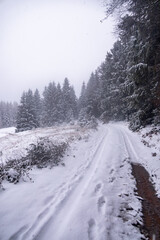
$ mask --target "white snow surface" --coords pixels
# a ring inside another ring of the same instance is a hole
[[[70,142],[74,140],[75,139],[80,138],[83,133],[79,126],[77,125],[66,125],[62,126],[43,128],[38,128],[31,131],[27,131],[16,133],[15,132],[15,128],[1,129],[0,130],[0,153],[2,153],[2,157],[0,154],[0,161],[4,164],[11,159],[19,159],[27,154],[27,148],[28,150],[30,144],[36,143],[38,141],[42,138],[47,138],[56,143],[57,142]]]
[[[59,141],[72,138],[75,141],[70,141],[70,147],[63,159],[65,166],[60,165],[51,169],[46,168],[41,170],[35,168],[29,173],[33,181],[21,182],[17,184],[4,183],[5,190],[0,192],[0,240],[73,240],[140,240],[142,236],[138,229],[132,225],[138,222],[142,223],[141,205],[141,201],[139,197],[135,195],[135,180],[131,173],[131,162],[140,163],[146,167],[149,172],[152,172],[158,162],[157,158],[152,156],[152,149],[145,146],[141,141],[141,133],[132,133],[125,123],[112,123],[104,125],[100,124],[97,131],[93,130],[81,132],[75,127],[70,127],[55,129],[50,128],[31,131],[10,135],[0,138],[0,145],[5,154],[3,155],[4,161],[7,154],[15,154],[15,147],[24,154],[24,150],[27,145],[37,139],[37,136],[46,136],[50,137],[56,133],[55,141]],[[155,183],[158,189],[160,182],[157,177]]]
[[[8,128],[4,128],[0,129],[0,138],[6,136],[6,135],[15,133],[15,127],[12,127]]]

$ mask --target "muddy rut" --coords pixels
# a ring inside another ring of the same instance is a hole
[[[142,202],[142,206],[143,220],[144,224],[141,229],[142,232],[148,240],[160,240],[160,200],[156,195],[156,193],[152,183],[150,182],[149,178],[149,174],[144,167],[138,164],[133,164],[132,162],[132,173],[136,180],[137,190],[139,196],[143,199]]]

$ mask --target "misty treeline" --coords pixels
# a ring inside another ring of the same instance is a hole
[[[108,52],[104,61],[91,75],[87,84],[83,83],[80,98],[77,100],[73,87],[71,87],[67,78],[65,79],[62,88],[60,84],[56,85],[52,81],[45,89],[41,98],[37,89],[34,94],[31,90],[23,93],[18,110],[16,121],[17,131],[22,131],[38,127],[49,126],[64,122],[69,122],[77,118],[81,123],[85,124],[93,118],[97,118],[106,122],[112,120],[126,120],[130,122],[130,127],[135,130],[148,124],[160,124],[160,0],[110,0],[110,4],[106,12],[107,16],[120,9],[119,14],[119,19],[117,25],[118,38],[110,52]],[[122,12],[125,3],[125,14]]]
[[[17,127],[17,132],[22,131],[29,130],[33,128],[42,127],[48,127],[65,122],[69,122],[77,118],[77,100],[74,89],[70,84],[68,79],[66,77],[64,80],[63,87],[59,84],[56,85],[54,82],[49,83],[45,88],[43,92],[43,97],[40,96],[38,89],[33,93],[30,89],[26,92],[23,92],[20,103],[18,107],[17,120],[16,129]]]
[[[16,124],[17,109],[18,105],[15,101],[14,103],[1,101],[0,104],[0,128],[5,128],[13,126],[17,125]]]
[[[64,82],[62,87],[58,82],[57,86],[54,82],[50,82],[44,89],[43,94],[41,97],[38,89],[36,89],[34,93],[30,88],[28,91],[24,91],[21,97],[19,106],[17,103],[10,103],[0,102],[0,128],[15,126],[17,128],[17,132],[21,131],[30,130],[34,128],[41,127],[51,126],[65,122],[67,123],[73,120],[77,119],[78,114],[77,105],[77,98],[75,94],[74,88],[70,85],[69,80],[65,77]]]

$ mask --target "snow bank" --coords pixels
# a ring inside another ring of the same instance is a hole
[[[128,129],[128,125],[129,124],[121,122],[123,123],[116,123],[115,125],[119,128],[124,129],[123,130],[127,136],[131,146],[132,150],[134,151],[133,162],[136,162],[144,166],[149,173],[150,175],[150,179],[155,186],[155,189],[157,193],[157,196],[160,197],[160,126],[156,127],[148,126],[144,128],[143,128],[137,132],[132,132]]]
[[[14,134],[15,132],[15,127],[12,127],[8,128],[4,128],[0,129],[0,138],[10,134]]]
[[[148,126],[148,127],[141,129],[138,133],[141,139],[141,141],[144,145],[146,150],[144,153],[144,157],[145,156],[142,160],[142,164],[144,164],[150,175],[151,179],[152,182],[154,183],[158,198],[159,196],[160,198],[160,127],[154,127]]]

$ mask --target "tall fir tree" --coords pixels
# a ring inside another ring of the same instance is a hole
[[[100,91],[100,85],[99,78],[97,70],[96,72],[91,74],[90,78],[87,85],[86,90],[85,96],[86,98],[87,109],[86,109],[88,117],[90,118],[91,116],[98,117],[100,116],[100,105],[99,107],[100,94],[99,89]]]
[[[37,122],[37,124],[39,127],[42,126],[42,102],[39,91],[37,90],[39,89],[36,89],[33,96],[34,104],[34,109]]]
[[[12,127],[16,125],[16,120],[17,110],[18,104],[16,102],[12,103],[6,102],[1,101],[0,104],[0,128],[3,128]]]
[[[65,122],[69,122],[75,119],[77,115],[77,101],[75,93],[74,88],[70,86],[69,81],[66,77],[64,80],[62,91],[63,97],[63,104],[64,116],[64,120]]]
[[[52,126],[58,121],[57,116],[57,110],[56,106],[57,102],[57,90],[56,86],[54,82],[50,83],[49,83],[48,87],[45,87],[45,89],[43,93],[43,122],[44,126]]]
[[[60,123],[64,122],[64,116],[65,118],[64,113],[64,102],[63,95],[62,91],[61,86],[58,82],[57,89],[57,101],[56,105],[57,109],[57,122]]]
[[[16,129],[17,127],[17,132],[23,131],[30,130],[39,126],[36,116],[36,114],[34,106],[34,100],[33,93],[29,88],[28,92],[24,92],[22,95],[20,105],[18,107],[17,120],[17,124]]]

